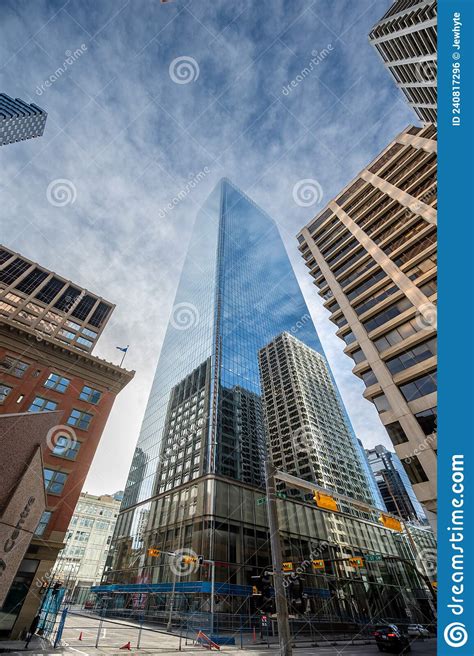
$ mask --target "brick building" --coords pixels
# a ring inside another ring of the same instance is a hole
[[[0,615],[0,635],[16,636],[30,623],[40,603],[36,585],[22,586],[22,570],[34,571],[35,582],[47,578],[63,545],[66,532],[117,393],[132,379],[133,373],[90,354],[113,309],[111,304],[11,251],[0,248],[0,267],[0,414],[31,412],[60,411],[61,421],[48,432],[47,446],[43,451],[44,473],[47,505]]]

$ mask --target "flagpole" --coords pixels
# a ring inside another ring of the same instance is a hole
[[[119,366],[122,367],[123,363],[128,351],[129,345],[127,345],[126,350],[124,353]]]

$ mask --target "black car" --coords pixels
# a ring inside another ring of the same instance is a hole
[[[373,632],[378,649],[382,652],[388,652],[398,654],[405,654],[411,651],[411,648],[409,639],[406,635],[402,633],[396,625],[388,624],[376,626]]]

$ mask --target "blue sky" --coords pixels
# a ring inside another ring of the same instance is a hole
[[[226,175],[277,221],[357,434],[367,446],[389,442],[372,405],[361,398],[363,385],[351,372],[351,361],[343,353],[343,342],[339,340],[297,250],[296,233],[408,124],[417,121],[366,38],[370,29],[391,3],[387,0],[239,0],[179,0],[163,5],[157,0],[72,0],[60,2],[15,0],[2,2],[0,57],[3,93],[40,105],[49,113],[44,137],[1,148],[1,200],[2,242],[118,305],[95,353],[116,363],[121,359],[115,345],[132,344],[125,365],[138,371],[134,381],[118,397],[85,487],[91,493],[112,492],[124,485],[196,211],[220,178]],[[305,208],[295,203],[292,188],[302,179],[317,180],[323,192],[319,202]],[[72,203],[52,204],[46,191],[57,179],[64,179]],[[318,65],[286,94],[284,90],[324,48],[327,52]],[[201,180],[169,211],[165,207],[202,170]]]

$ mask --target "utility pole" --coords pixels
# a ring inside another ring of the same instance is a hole
[[[173,581],[172,590],[168,620],[166,628],[167,632],[172,632],[172,619],[173,615],[174,605],[176,590],[176,579],[177,577],[175,569],[173,572]],[[187,505],[183,503],[178,505],[178,510],[182,507],[182,515],[180,525],[179,535],[178,540],[178,552],[182,550],[184,515]]]
[[[275,595],[280,652],[281,656],[292,656],[292,650],[287,599],[284,584],[283,565],[276,500],[276,489],[275,474],[276,470],[272,462],[265,460],[265,471],[268,519],[269,523],[270,537],[273,571],[273,582]]]

